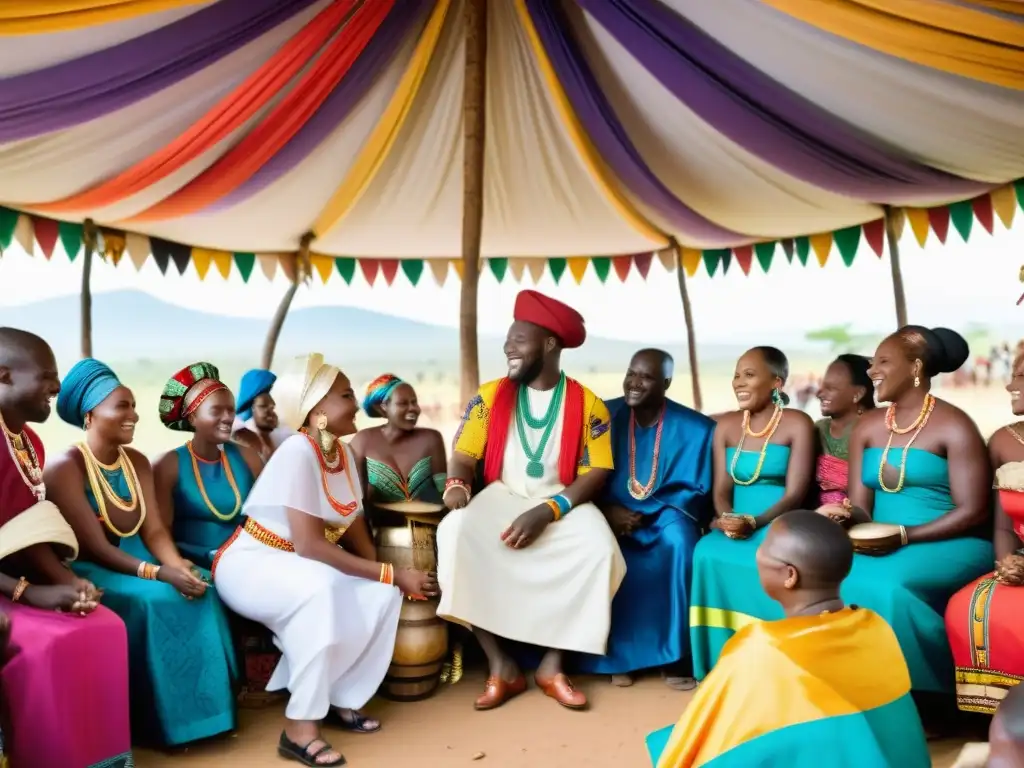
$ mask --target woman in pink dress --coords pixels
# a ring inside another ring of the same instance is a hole
[[[865,357],[852,354],[842,354],[828,368],[817,393],[823,418],[815,423],[819,446],[815,477],[819,493],[818,505],[841,504],[847,499],[849,438],[860,415],[875,406],[873,398],[873,386],[867,372],[871,362]]]
[[[59,558],[78,554],[76,537],[55,506],[45,500],[42,471],[45,458],[42,443],[27,423],[45,421],[60,386],[52,352],[42,339],[21,331],[0,327],[0,614],[7,615],[9,639],[0,667],[0,714],[3,723],[2,750],[13,768],[100,768],[126,768],[132,764],[128,702],[126,626],[115,614],[97,604],[100,596],[91,583],[75,577]]]

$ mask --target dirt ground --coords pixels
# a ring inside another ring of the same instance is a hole
[[[591,699],[592,707],[584,713],[565,710],[533,689],[496,711],[476,713],[472,708],[473,699],[482,691],[483,674],[471,671],[456,686],[446,686],[431,700],[413,703],[374,702],[367,710],[384,721],[383,731],[372,735],[356,735],[327,730],[326,734],[345,755],[353,768],[383,768],[387,766],[414,765],[418,768],[453,768],[476,765],[485,768],[650,768],[643,741],[647,733],[677,720],[692,694],[668,690],[658,678],[643,679],[631,688],[613,688],[605,678],[582,678],[576,681]],[[292,764],[279,760],[275,749],[281,726],[282,706],[255,711],[242,711],[240,731],[169,756],[143,750],[135,753],[138,768],[220,768],[245,765],[249,768],[268,768]],[[932,743],[933,766],[950,768],[963,743],[949,740]]]

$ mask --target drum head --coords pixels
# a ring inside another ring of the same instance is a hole
[[[406,515],[429,515],[442,513],[445,509],[444,505],[440,503],[423,501],[414,499],[395,502],[375,503],[375,505],[381,509],[390,511]]]
[[[862,542],[866,543],[875,542],[889,538],[893,536],[899,537],[901,535],[899,526],[890,524],[871,522],[856,525],[850,528],[848,532],[850,539],[856,542]]]

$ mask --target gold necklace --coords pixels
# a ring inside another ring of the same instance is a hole
[[[220,457],[219,462],[223,469],[226,478],[235,498],[234,506],[231,512],[227,514],[223,514],[216,508],[208,497],[200,471],[199,460],[193,449],[192,441],[189,441],[186,445],[191,458],[194,476],[201,496],[209,511],[218,519],[224,521],[230,521],[240,513],[242,502],[242,498],[236,482],[225,450],[220,451]]]
[[[748,410],[744,411],[742,432],[741,437],[734,451],[734,455],[730,465],[730,474],[735,484],[743,486],[751,486],[759,479],[766,456],[767,448],[782,419],[783,410],[780,406],[776,405],[765,430],[759,433],[750,432],[750,422],[751,416]],[[745,440],[748,434],[753,437],[765,437],[764,441],[761,447],[759,457],[754,472],[748,480],[740,480],[735,473]]]
[[[17,434],[9,430],[0,412],[0,423],[10,455],[23,481],[38,501],[43,501],[45,497],[45,486],[43,482],[43,471],[32,441],[23,431]]]
[[[87,478],[97,506],[97,513],[109,530],[121,538],[128,538],[138,533],[146,517],[146,503],[136,471],[123,447],[118,446],[118,458],[114,465],[105,465],[98,461],[87,444],[83,442],[76,445],[83,457]],[[119,509],[128,513],[139,509],[139,519],[131,531],[125,532],[118,529],[112,522],[107,512],[106,503],[108,499]],[[114,490],[103,474],[102,469],[110,471],[121,470],[128,486],[129,502],[125,502]]]
[[[926,425],[934,408],[935,402],[934,396],[927,394],[921,413],[915,422],[916,430],[908,442],[903,448],[898,482],[895,488],[888,488],[884,481],[884,469],[888,461],[888,455],[892,445],[893,437],[897,434],[905,434],[909,429],[899,432],[895,425],[895,421],[887,422],[889,429],[889,437],[879,463],[878,478],[879,487],[885,493],[899,493],[902,489],[905,481],[907,453]]]

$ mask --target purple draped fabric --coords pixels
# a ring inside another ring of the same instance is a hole
[[[377,77],[387,65],[411,29],[424,20],[427,0],[400,0],[390,12],[340,83],[290,141],[249,179],[229,194],[204,209],[208,212],[228,209],[250,198],[273,183],[305,160],[349,115],[371,88]]]
[[[698,240],[707,247],[733,246],[748,240],[744,235],[721,227],[690,208],[673,194],[652,171],[635,147],[608,101],[571,33],[568,22],[558,3],[547,0],[526,0],[526,5],[541,42],[578,118],[603,159],[632,193],[647,206],[654,210],[689,240]]]
[[[190,76],[261,36],[315,2],[317,0],[223,0],[167,25],[109,48],[43,69],[0,80],[0,142],[9,142],[59,130],[91,120],[130,105]]]
[[[575,0],[672,93],[712,127],[743,148],[790,175],[831,192],[869,201],[902,204],[964,199],[989,191],[992,186],[954,176],[893,155],[824,109],[818,107],[754,67],[658,0]]]

